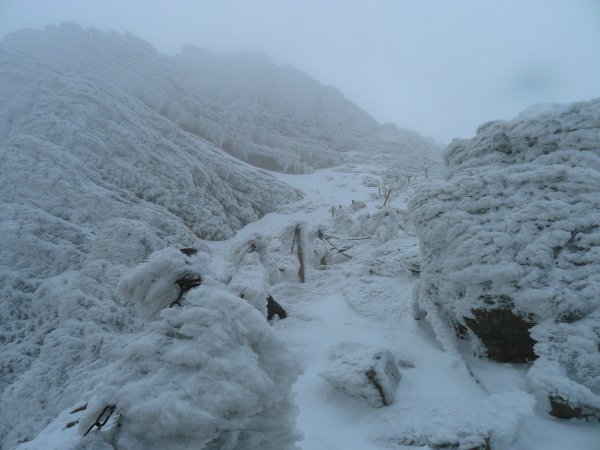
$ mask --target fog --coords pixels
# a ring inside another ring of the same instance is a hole
[[[185,44],[193,44],[218,52],[257,50],[267,52],[275,63],[293,65],[322,82],[336,86],[349,98],[382,122],[390,121],[445,142],[454,137],[472,136],[477,126],[487,120],[512,117],[532,103],[582,100],[600,96],[600,0],[498,0],[494,2],[475,0],[401,0],[356,1],[218,0],[151,0],[0,0],[0,37],[24,27],[38,28],[68,20],[105,30],[128,31],[150,42],[161,52],[175,54]]]

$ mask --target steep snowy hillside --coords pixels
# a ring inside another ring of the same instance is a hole
[[[439,337],[446,343],[452,342],[453,329],[479,337],[489,357],[497,361],[522,363],[536,359],[529,372],[530,380],[544,398],[542,404],[558,417],[600,417],[600,99],[587,102],[531,108],[512,121],[488,123],[480,127],[475,138],[453,142],[446,154],[445,179],[425,187],[414,199],[411,206],[422,247],[423,269],[418,292],[418,303],[427,313]]]
[[[277,206],[298,198],[297,192],[268,175],[230,157],[203,140],[185,132],[132,97],[106,83],[66,73],[21,53],[0,48],[0,240],[0,337],[2,344],[0,367],[2,406],[0,413],[0,435],[12,442],[32,435],[35,426],[69,405],[94,383],[92,376],[88,381],[74,382],[91,365],[99,365],[110,351],[111,336],[135,328],[136,322],[125,305],[116,298],[113,289],[124,267],[143,261],[151,252],[167,245],[201,246],[201,238],[223,239]],[[34,412],[24,412],[17,407],[26,400],[40,405]],[[71,355],[74,360],[58,356]]]
[[[71,23],[57,27],[49,27],[44,31],[23,30],[6,37],[2,44],[4,48],[21,51],[73,73],[107,81],[139,99],[148,107],[179,125],[183,129],[206,139],[231,154],[256,166],[279,171],[303,172],[340,163],[347,151],[370,151],[382,142],[397,152],[405,152],[406,141],[411,141],[410,155],[420,162],[436,160],[441,146],[411,131],[398,129],[394,126],[383,127],[358,107],[350,102],[335,88],[322,85],[298,70],[274,65],[264,56],[247,53],[220,55],[199,48],[185,47],[180,55],[170,57],[160,54],[148,44],[132,36],[81,28]]]

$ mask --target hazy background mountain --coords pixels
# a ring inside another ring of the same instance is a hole
[[[273,65],[265,55],[253,53],[215,54],[204,49],[188,46],[176,57],[162,55],[147,43],[127,34],[108,33],[93,29],[85,29],[73,24],[47,27],[45,31],[25,30],[8,35],[2,43],[4,48],[22,52],[72,73],[105,81],[140,100],[149,108],[172,121],[183,129],[207,140],[229,153],[258,167],[287,172],[304,172],[341,163],[347,151],[369,152],[384,140],[390,148],[408,152],[421,163],[440,152],[441,146],[413,131],[400,129],[390,123],[384,127],[347,99],[335,87],[325,86],[295,68]]]

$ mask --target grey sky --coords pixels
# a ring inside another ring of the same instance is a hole
[[[498,118],[510,118],[533,102],[584,100],[600,96],[600,0],[301,0],[0,0],[0,36],[23,27],[41,27],[67,20],[105,30],[128,31],[152,43],[162,52],[174,54],[185,44],[194,44],[219,52],[242,50],[265,50],[274,62],[291,64],[323,82],[340,88],[345,95],[382,122],[391,121],[443,141],[473,135],[479,123]]]

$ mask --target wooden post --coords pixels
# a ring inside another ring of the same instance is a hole
[[[386,190],[385,199],[383,206],[387,206],[385,205],[387,204],[390,197],[391,192],[391,188],[388,190]]]
[[[305,268],[303,252],[301,236],[301,229],[299,223],[295,229],[295,234],[294,239],[297,243],[298,252],[297,253],[300,266],[299,270],[299,274],[300,282],[305,283]]]

